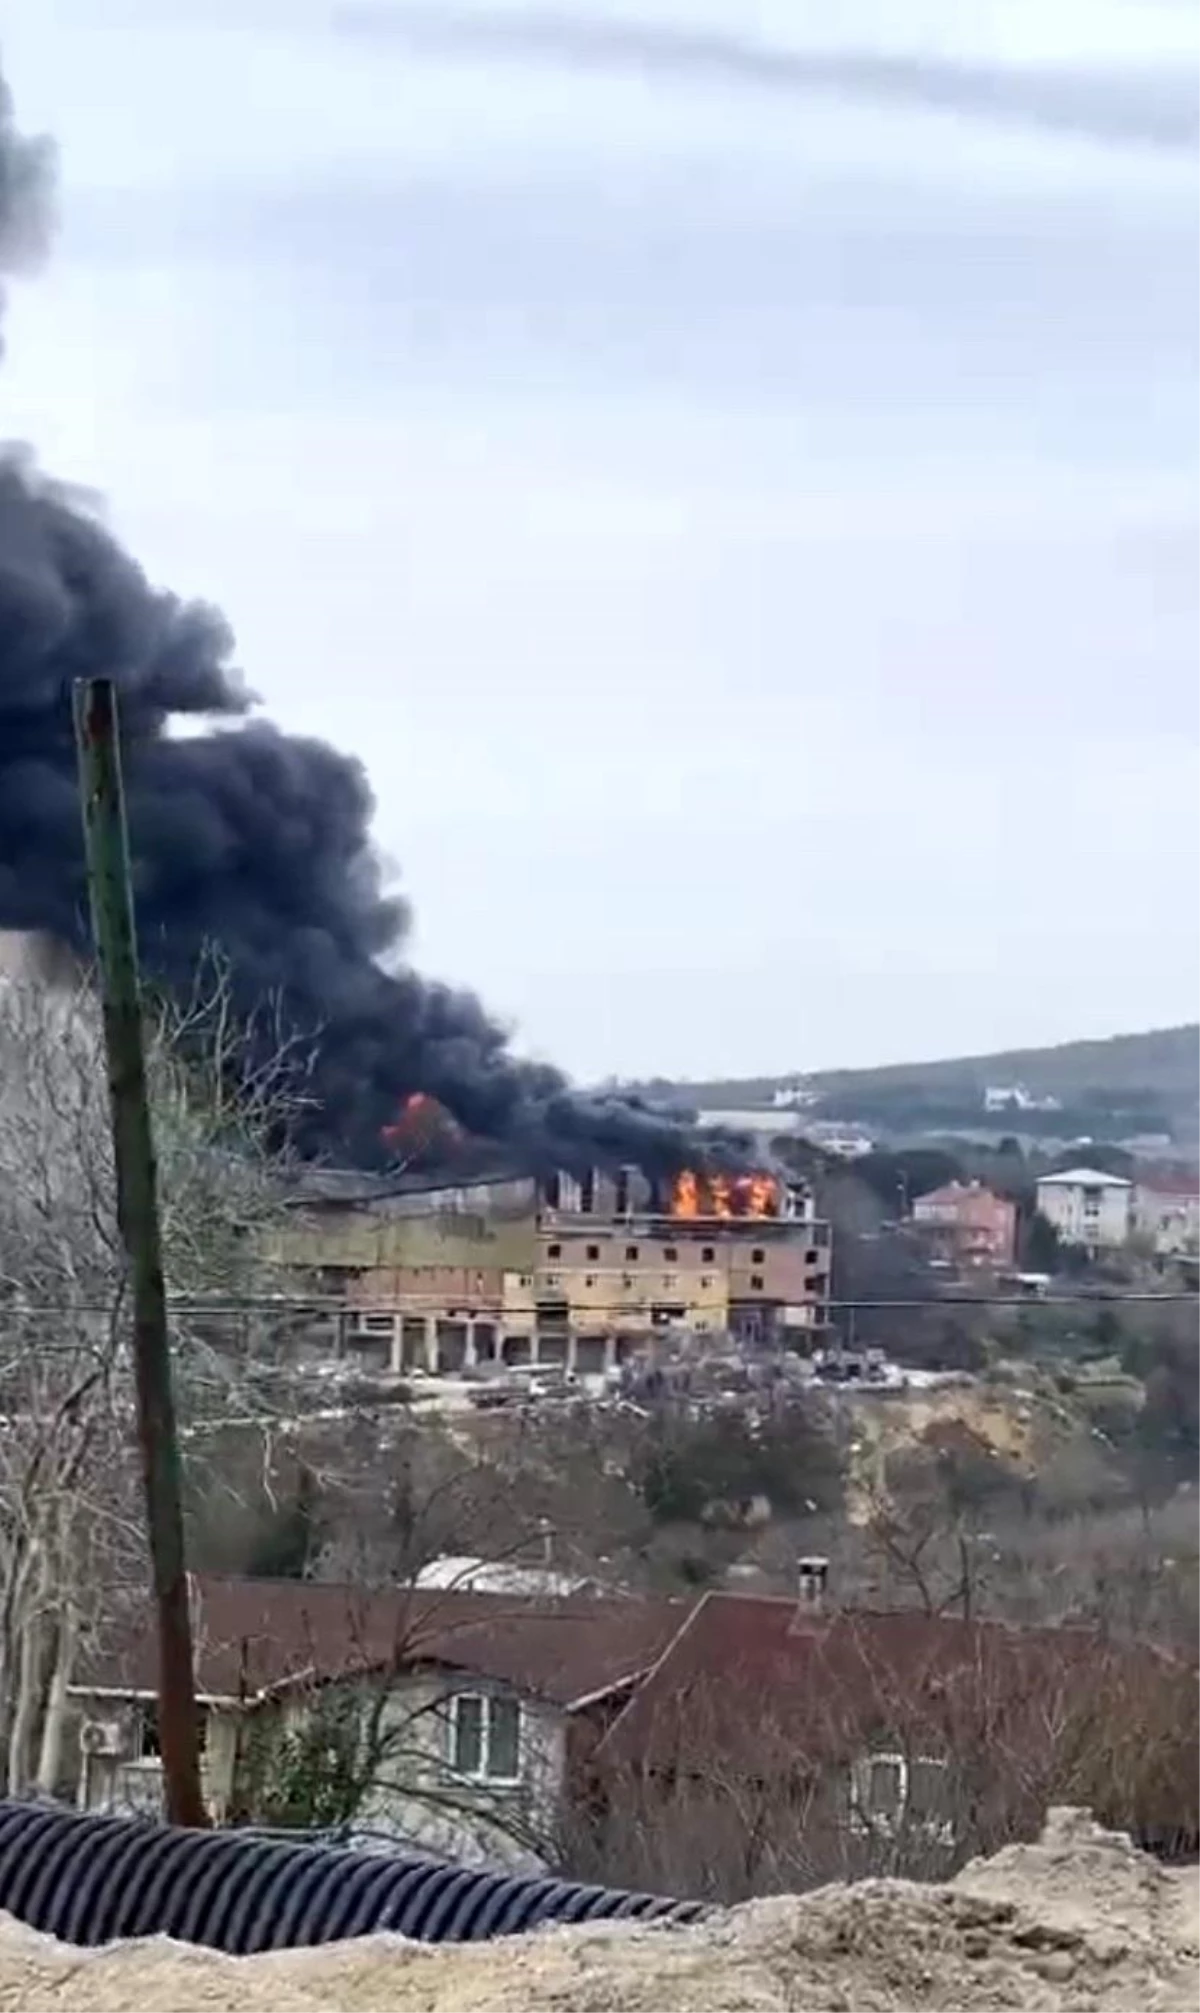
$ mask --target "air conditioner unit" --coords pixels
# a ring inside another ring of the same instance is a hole
[[[124,1750],[126,1745],[125,1730],[120,1721],[85,1720],[80,1724],[79,1739],[81,1753],[90,1756],[119,1756]]]

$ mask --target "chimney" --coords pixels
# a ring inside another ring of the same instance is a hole
[[[803,1612],[821,1613],[824,1608],[829,1572],[829,1558],[817,1555],[801,1555],[797,1561],[797,1590],[799,1607]]]

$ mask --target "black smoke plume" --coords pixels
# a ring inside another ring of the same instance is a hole
[[[696,1138],[667,1120],[619,1100],[591,1100],[572,1092],[559,1072],[513,1058],[501,1031],[471,994],[424,981],[403,965],[406,905],[386,893],[369,834],[373,800],[361,765],[318,741],[287,735],[251,715],[252,700],[232,662],[233,638],[219,612],[151,588],[140,569],[77,497],[40,474],[23,450],[0,450],[0,929],[40,932],[81,953],[88,945],[87,905],[71,711],[72,681],[91,675],[111,675],[118,688],[139,930],[144,964],[167,985],[187,989],[206,946],[218,946],[228,961],[237,1006],[250,1014],[267,998],[281,999],[299,1029],[319,1029],[313,1082],[320,1108],[304,1143],[310,1151],[370,1167],[386,1155],[380,1133],[413,1091],[433,1095],[470,1135],[502,1144],[527,1163],[576,1167],[594,1160],[632,1161],[664,1172],[697,1157]],[[44,249],[52,213],[53,152],[48,143],[20,137],[0,79],[0,285]],[[204,715],[226,728],[171,739],[170,721]]]

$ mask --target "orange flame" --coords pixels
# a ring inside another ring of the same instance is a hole
[[[780,1211],[779,1185],[773,1177],[763,1174],[730,1177],[719,1173],[704,1177],[691,1170],[683,1170],[675,1180],[670,1203],[670,1214],[676,1217],[712,1217],[722,1219],[737,1217],[763,1217],[777,1215]]]
[[[381,1129],[381,1137],[390,1146],[414,1146],[428,1143],[433,1134],[443,1127],[452,1127],[453,1123],[434,1097],[416,1090],[406,1098],[395,1121]]]

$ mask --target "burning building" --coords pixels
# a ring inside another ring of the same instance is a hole
[[[810,1191],[767,1172],[736,1174],[685,1169],[665,1181],[653,1181],[628,1167],[612,1177],[598,1172],[584,1185],[561,1176],[546,1185],[538,1226],[540,1302],[547,1313],[557,1304],[560,1325],[583,1334],[610,1325],[622,1331],[644,1332],[676,1324],[701,1332],[726,1331],[752,1340],[809,1340],[827,1325],[831,1247],[828,1223],[816,1220]]]
[[[399,1368],[452,1370],[492,1363],[558,1363],[572,1368],[599,1369],[654,1333],[672,1328],[805,1347],[820,1339],[828,1322],[830,1226],[816,1219],[808,1191],[766,1172],[739,1177],[687,1171],[657,1182],[631,1166],[614,1172],[556,1173],[547,1179],[497,1172],[446,1185],[445,1179],[410,1177],[347,1197],[345,1190],[312,1197],[283,1255],[344,1306],[352,1340]]]

